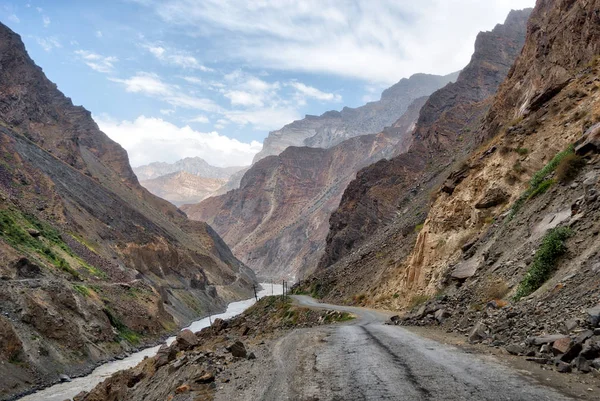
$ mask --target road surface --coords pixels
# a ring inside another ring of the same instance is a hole
[[[219,387],[216,400],[263,400],[267,401],[292,400],[306,401],[343,400],[404,400],[409,401],[432,400],[491,400],[495,401],[512,400],[558,401],[571,399],[550,388],[537,384],[532,380],[503,365],[417,335],[401,327],[382,324],[390,318],[388,313],[368,309],[322,304],[307,296],[294,296],[295,302],[302,306],[351,312],[359,318],[350,323],[294,330],[277,340],[273,346],[265,349],[254,364],[241,366],[234,383]]]

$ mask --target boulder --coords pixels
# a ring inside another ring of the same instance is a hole
[[[487,338],[488,336],[487,332],[487,328],[483,322],[479,321],[473,328],[469,335],[468,340],[471,343],[479,342]]]
[[[581,356],[579,356],[572,361],[571,365],[578,370],[584,373],[589,373],[591,370],[591,364],[588,360]]]
[[[446,319],[451,316],[451,313],[445,309],[439,309],[435,312],[434,316],[436,320],[440,323],[441,323]]]
[[[390,320],[394,325],[398,325],[400,321],[400,317],[397,315],[395,315],[391,317]]]
[[[188,384],[184,384],[180,386],[175,390],[176,395],[177,394],[180,394],[185,393],[190,391],[190,387]]]
[[[59,377],[59,380],[62,382],[70,382],[72,381],[70,377],[69,376],[65,374],[61,374]]]
[[[600,123],[595,123],[597,124],[592,125],[575,144],[575,151],[577,155],[585,155],[591,152],[595,152],[596,153],[600,151]]]
[[[549,344],[553,343],[558,340],[565,339],[563,338],[568,338],[570,337],[560,334],[557,334],[553,335],[547,335],[527,338],[526,342],[531,345],[536,345]]]
[[[180,332],[179,333],[176,338],[176,343],[179,350],[187,350],[192,348],[197,345],[198,345],[199,341],[196,335],[189,329],[185,329]]]
[[[552,350],[554,354],[562,354],[566,353],[569,349],[572,343],[570,338],[569,337],[565,337],[555,341],[552,345]]]
[[[219,332],[226,329],[228,325],[228,322],[220,318],[216,318],[211,326],[215,332]]]
[[[593,327],[598,327],[598,326],[600,322],[600,305],[595,306],[595,307],[587,309],[588,318],[590,323]]]
[[[247,354],[247,352],[243,343],[239,341],[236,341],[236,342],[225,348],[235,357],[244,358],[246,358]]]
[[[252,352],[250,352],[247,357],[248,360],[252,360],[256,359],[256,357],[254,353]]]
[[[524,347],[518,344],[511,344],[507,346],[506,345],[505,349],[509,354],[514,355],[519,355],[524,353]]]
[[[215,375],[213,372],[209,371],[203,371],[201,375],[197,378],[195,380],[196,383],[201,384],[205,384],[210,383],[215,381]]]
[[[89,393],[85,391],[82,391],[73,397],[73,401],[83,401]]]
[[[578,323],[577,319],[571,319],[567,321],[564,323],[566,331],[570,332],[571,331],[578,327]]]
[[[156,369],[167,364],[172,361],[176,358],[177,351],[174,347],[170,347],[166,345],[162,345],[159,349],[157,353],[155,358],[154,365]]]
[[[569,350],[560,357],[560,360],[564,362],[570,362],[578,356],[581,351],[583,347],[582,344],[578,343],[574,343]]]
[[[562,362],[559,362],[557,367],[557,371],[561,373],[570,373],[572,370],[571,365],[567,363],[560,361]]]

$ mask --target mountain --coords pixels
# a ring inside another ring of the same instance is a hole
[[[327,221],[330,214],[338,205],[343,191],[358,169],[384,157],[391,157],[406,150],[410,143],[409,133],[417,119],[419,111],[427,98],[423,97],[414,101],[403,116],[392,126],[380,133],[354,137],[328,149],[301,147],[289,147],[278,156],[270,156],[258,161],[244,175],[239,188],[220,196],[207,199],[196,205],[186,205],[181,208],[192,219],[208,221],[240,257],[261,276],[271,278],[296,277],[305,273],[307,266],[316,266],[328,230]]]
[[[227,302],[250,296],[255,279],[252,271],[237,260],[219,236],[206,223],[190,221],[177,208],[141,187],[129,164],[126,151],[99,130],[88,111],[71,103],[30,59],[19,36],[0,23],[0,256],[0,399],[58,379],[60,374],[77,375],[106,360],[157,340],[197,317],[224,308]]]
[[[509,72],[511,66],[521,50],[525,40],[526,24],[530,10],[511,11],[504,24],[495,27],[492,31],[480,33],[476,40],[474,53],[469,64],[460,74],[457,80],[432,94],[421,110],[413,135],[413,141],[409,151],[388,161],[381,161],[358,172],[357,177],[346,189],[338,209],[332,214],[325,253],[320,261],[320,268],[326,268],[354,252],[366,240],[370,239],[377,230],[393,221],[400,213],[408,226],[421,223],[427,210],[429,191],[433,191],[446,170],[462,160],[474,147],[479,146],[480,139],[472,134],[478,127],[491,104],[494,94]]]
[[[181,171],[206,178],[227,180],[235,173],[244,169],[246,167],[216,167],[211,165],[203,159],[199,157],[188,157],[174,163],[156,162],[133,168],[133,171],[140,181],[145,181]]]
[[[341,111],[329,111],[319,116],[313,116],[307,115],[304,119],[293,122],[276,131],[270,132],[263,145],[263,149],[254,157],[254,163],[267,156],[281,154],[288,146],[329,148],[338,144],[347,139],[357,136],[381,132],[386,126],[390,126],[405,113],[410,104],[417,99],[429,95],[436,90],[455,80],[459,72],[443,76],[420,74],[415,74],[409,78],[405,78],[383,92],[380,100],[372,102],[357,108],[344,107]]]
[[[430,162],[445,166],[438,175],[426,170],[411,174],[409,185],[395,188],[400,207],[396,215],[361,239],[359,245],[341,253],[301,285],[327,299],[348,302],[359,299],[365,305],[408,310],[399,324],[440,326],[443,331],[466,334],[468,341],[503,347],[507,352],[520,355],[536,355],[536,362],[549,366],[557,364],[559,372],[589,372],[592,359],[596,358],[599,338],[593,335],[599,324],[600,218],[600,101],[598,96],[600,65],[600,1],[539,0],[529,19],[524,47],[495,96],[489,102],[490,108],[470,135],[476,140],[466,155],[449,164],[450,159],[431,158]],[[357,212],[349,202],[367,204],[378,199],[374,193],[385,181],[374,178],[374,166],[363,171],[363,192],[347,192],[342,204],[347,211]],[[545,352],[534,339],[543,339],[548,333],[558,333],[567,347],[559,349],[560,341],[548,341],[553,352]],[[446,143],[446,153],[458,149],[444,136],[435,142],[435,136],[415,138],[414,145],[428,138],[427,144]],[[418,219],[410,219],[416,203],[423,212]],[[393,159],[398,167],[401,157]],[[405,203],[410,198],[412,210]]]
[[[221,179],[207,178],[192,174],[185,171],[179,171],[148,180],[140,181],[141,185],[155,195],[169,201],[175,205],[180,206],[184,204],[197,203],[217,193],[228,181]]]

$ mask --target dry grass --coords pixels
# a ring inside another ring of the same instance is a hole
[[[504,280],[500,279],[496,279],[491,281],[483,288],[482,295],[483,301],[485,302],[493,300],[499,300],[503,298],[507,295],[510,290],[509,286],[507,284]]]
[[[556,179],[560,182],[565,183],[569,182],[574,179],[585,166],[586,164],[585,160],[575,154],[570,154],[561,160],[556,169]]]

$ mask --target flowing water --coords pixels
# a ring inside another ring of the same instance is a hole
[[[19,399],[19,401],[62,401],[73,397],[82,391],[89,391],[105,379],[118,371],[128,369],[135,366],[147,356],[149,357],[154,356],[161,345],[145,349],[135,353],[126,358],[106,363],[98,367],[88,375],[83,377],[73,379],[72,382],[60,383]],[[246,300],[230,303],[224,313],[214,315],[210,318],[204,318],[194,322],[184,329],[189,329],[194,332],[200,331],[203,328],[210,326],[210,319],[215,320],[217,318],[228,319],[239,315],[256,302],[254,298]],[[282,284],[261,283],[262,289],[258,294],[259,298],[273,294],[278,295],[282,293]],[[174,336],[167,339],[165,343],[169,344],[176,340]]]

